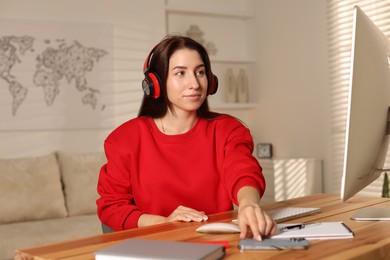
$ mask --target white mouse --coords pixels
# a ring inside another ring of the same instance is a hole
[[[228,233],[240,233],[240,229],[238,225],[231,223],[217,222],[213,222],[215,223],[210,223],[204,224],[197,228],[196,231],[202,233],[220,234],[223,233],[227,234]]]

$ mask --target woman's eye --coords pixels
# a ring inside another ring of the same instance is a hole
[[[179,71],[174,74],[178,76],[183,76],[184,74],[184,72],[183,71]]]
[[[205,72],[204,70],[199,70],[198,72],[197,70],[197,75],[202,76],[206,73]]]

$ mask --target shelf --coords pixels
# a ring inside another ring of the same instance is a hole
[[[252,0],[233,1],[217,0],[213,1],[205,0],[200,0],[194,5],[192,0],[166,0],[165,11],[167,18],[167,31],[170,32],[178,31],[183,33],[183,28],[187,28],[193,24],[197,24],[204,29],[205,35],[213,35],[225,40],[215,41],[216,45],[223,44],[224,49],[220,49],[216,55],[209,55],[210,61],[217,74],[224,75],[226,68],[245,69],[251,74],[250,81],[255,82],[255,76],[252,75],[257,61],[250,50],[251,45],[248,43],[249,39],[246,33],[252,20],[255,16]],[[209,99],[210,108],[216,112],[231,113],[239,112],[245,114],[248,110],[257,108],[256,98],[250,97],[256,102],[240,103],[231,103],[225,102],[226,98]],[[222,29],[230,28],[226,30],[220,30]],[[224,83],[222,79],[220,83]],[[228,40],[228,43],[223,42]],[[237,33],[229,32],[232,31]]]
[[[234,11],[220,10],[210,10],[205,8],[190,6],[192,7],[173,5],[168,5],[170,4],[166,5],[166,11],[169,13],[177,13],[184,14],[182,13],[198,15],[213,16],[227,17],[231,18],[242,19],[247,19],[255,17],[253,11],[249,11],[243,12],[232,10]]]
[[[232,110],[243,110],[255,108],[259,105],[256,103],[218,103],[212,104],[210,101],[210,105],[211,109],[215,109]]]
[[[252,59],[240,58],[213,58],[211,55],[210,60],[213,63],[246,63],[256,63],[256,60]]]

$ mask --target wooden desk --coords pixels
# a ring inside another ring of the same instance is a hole
[[[184,223],[180,222],[163,224],[101,235],[78,240],[70,241],[27,249],[16,250],[14,259],[94,259],[94,252],[105,247],[112,245],[121,240],[134,237],[178,241],[216,241],[225,240],[229,241],[230,246],[226,251],[226,259],[311,259],[390,259],[390,221],[370,221],[360,222],[349,219],[357,209],[370,206],[375,207],[390,207],[390,200],[381,198],[354,198],[345,203],[341,202],[338,196],[326,194],[317,194],[309,196],[288,200],[264,206],[265,209],[272,209],[289,206],[308,207],[320,207],[322,211],[313,215],[304,217],[289,221],[291,223],[321,221],[343,221],[355,232],[355,238],[351,239],[331,240],[312,240],[309,249],[293,251],[250,251],[240,252],[237,247],[239,240],[239,234],[227,234],[214,235],[197,233],[195,230],[201,223]],[[209,216],[208,222],[224,221],[229,222],[238,215],[236,211],[230,211]]]

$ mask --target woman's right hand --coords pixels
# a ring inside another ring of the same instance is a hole
[[[167,222],[183,221],[184,222],[192,222],[190,221],[199,222],[206,221],[208,218],[204,211],[198,211],[194,209],[183,206],[178,206],[167,218]]]
[[[187,207],[182,206],[178,206],[168,217],[159,216],[159,215],[146,214],[142,214],[138,220],[138,227],[142,227],[151,225],[164,223],[169,222],[183,221],[184,222],[192,222],[190,221],[199,222],[205,221],[209,218],[205,214],[204,212],[195,210]]]

